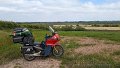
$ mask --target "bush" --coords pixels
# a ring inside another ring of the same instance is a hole
[[[119,27],[119,24],[102,24],[104,25],[98,24],[92,24],[92,27]]]
[[[119,25],[117,24],[105,24],[101,26],[105,27],[119,27]]]
[[[21,24],[13,22],[5,21],[0,21],[0,29],[12,29],[20,27],[30,28],[35,29],[47,30],[48,29],[48,25],[42,24],[31,24],[23,23]]]
[[[18,23],[12,22],[4,21],[0,21],[0,29],[12,29],[18,27],[20,27],[20,25],[16,24]]]
[[[47,30],[48,29],[48,25],[38,24],[21,24],[21,27],[29,28],[36,29]]]
[[[62,31],[84,31],[85,29],[79,26],[74,26],[70,25],[68,26],[67,24],[66,26],[60,27],[54,27],[55,30]]]
[[[100,25],[98,24],[93,24],[92,27],[100,27]]]

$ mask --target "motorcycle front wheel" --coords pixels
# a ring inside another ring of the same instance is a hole
[[[64,52],[64,50],[62,46],[61,45],[57,45],[53,47],[52,52],[53,56],[58,57],[62,56]]]

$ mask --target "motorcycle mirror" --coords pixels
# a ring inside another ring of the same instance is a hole
[[[46,37],[48,34],[49,33],[46,33]]]

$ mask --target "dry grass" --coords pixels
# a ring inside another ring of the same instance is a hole
[[[2,31],[0,31],[0,46],[5,45],[12,44],[12,41],[10,37],[9,38],[9,33]]]
[[[120,45],[114,44],[108,44],[104,43],[107,41],[103,40],[99,40],[91,38],[80,38],[80,41],[76,42],[79,43],[81,45],[93,45],[91,46],[82,47],[75,49],[76,54],[77,53],[88,54],[100,53],[103,52],[107,52],[111,53],[115,51],[120,50]]]
[[[84,27],[85,29],[92,30],[120,30],[120,27]]]
[[[115,43],[107,43],[110,41],[104,40],[100,40],[92,38],[84,37],[64,37],[61,42],[63,43],[64,42],[68,43],[65,45],[68,45],[69,47],[70,43],[70,42],[74,42],[81,47],[79,47],[74,50],[76,53],[85,54],[83,55],[89,54],[93,54],[97,53],[106,52],[112,53],[112,52],[120,50],[120,45]]]

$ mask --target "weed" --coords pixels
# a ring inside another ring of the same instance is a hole
[[[111,54],[113,55],[120,55],[120,51],[116,51]]]

